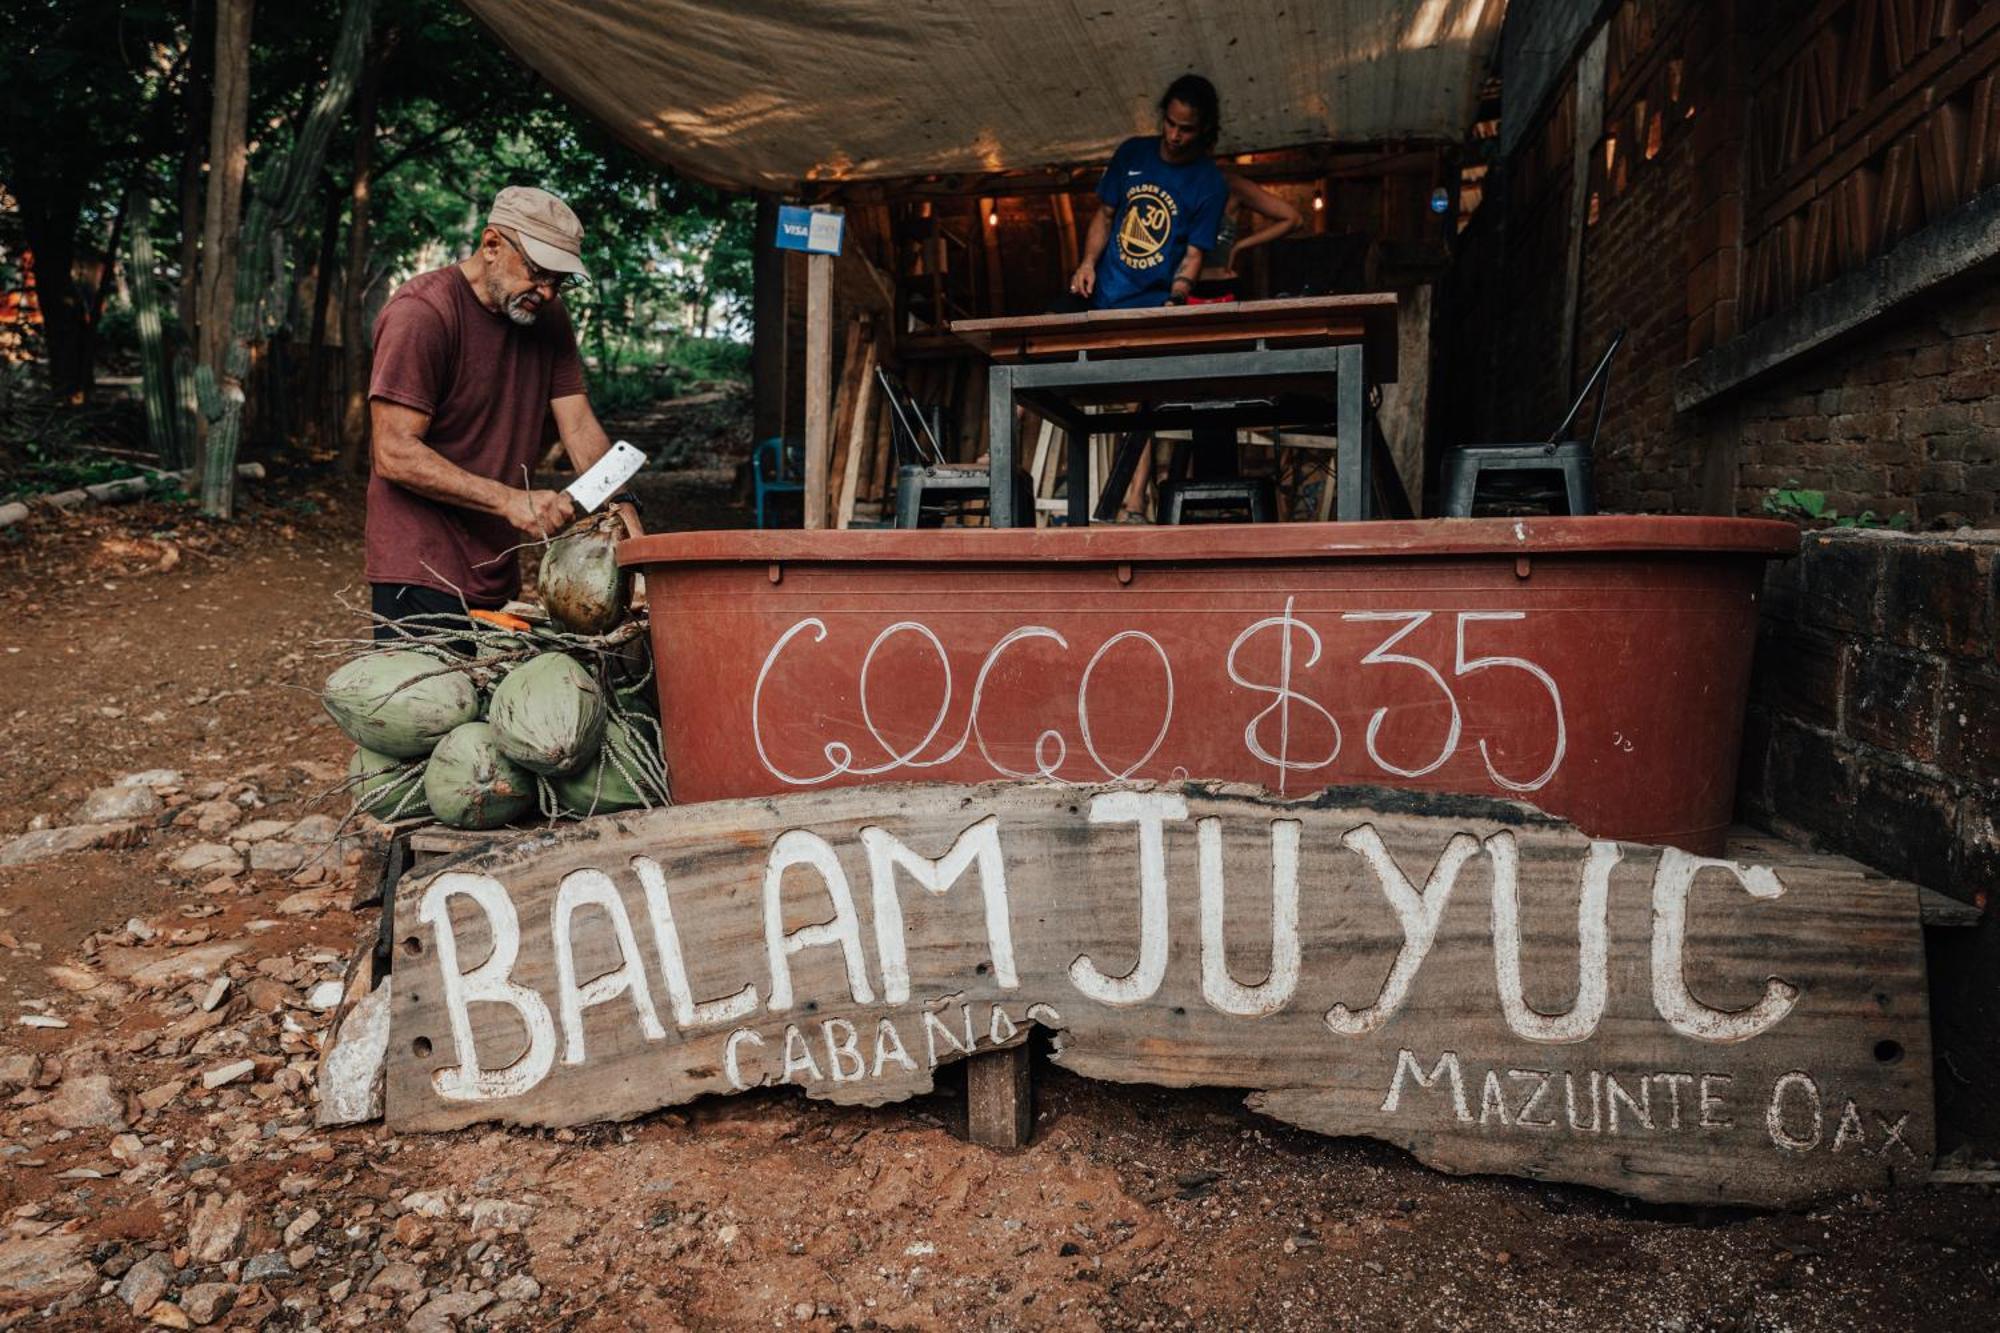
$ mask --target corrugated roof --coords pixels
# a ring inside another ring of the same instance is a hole
[[[525,63],[643,152],[691,176],[734,186],[786,189],[808,180],[887,178],[1101,161],[1127,135],[1156,130],[1155,100],[1173,77],[1193,70],[1214,80],[1222,96],[1223,152],[1312,144],[1463,138],[1506,0],[1279,0],[1272,4],[1214,0],[563,0],[465,0]]]

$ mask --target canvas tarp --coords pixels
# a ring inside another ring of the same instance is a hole
[[[527,65],[642,152],[693,177],[731,186],[785,190],[811,180],[889,178],[1103,161],[1123,136],[1156,130],[1155,100],[1172,77],[1194,70],[1214,80],[1222,95],[1224,152],[1331,143],[1461,139],[1467,132],[1484,66],[1501,23],[1502,0],[786,0],[465,0]]]

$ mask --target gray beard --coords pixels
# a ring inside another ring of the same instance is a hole
[[[540,308],[529,306],[525,303],[535,294],[531,293],[521,293],[506,299],[503,305],[504,313],[510,321],[519,326],[532,326],[537,320]]]

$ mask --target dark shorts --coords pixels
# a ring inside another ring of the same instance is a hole
[[[371,584],[371,609],[379,619],[374,628],[374,638],[378,641],[392,641],[400,637],[393,626],[383,621],[407,621],[420,616],[411,629],[448,629],[469,627],[464,605],[455,595],[421,585],[411,584]],[[463,650],[466,645],[454,645]]]

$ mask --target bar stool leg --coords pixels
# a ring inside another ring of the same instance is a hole
[[[1570,460],[1563,469],[1568,512],[1572,515],[1587,515],[1595,512],[1592,483],[1587,464],[1580,460]]]
[[[1476,490],[1479,465],[1476,457],[1468,451],[1453,451],[1447,458],[1447,471],[1445,515],[1453,517],[1471,517]]]

